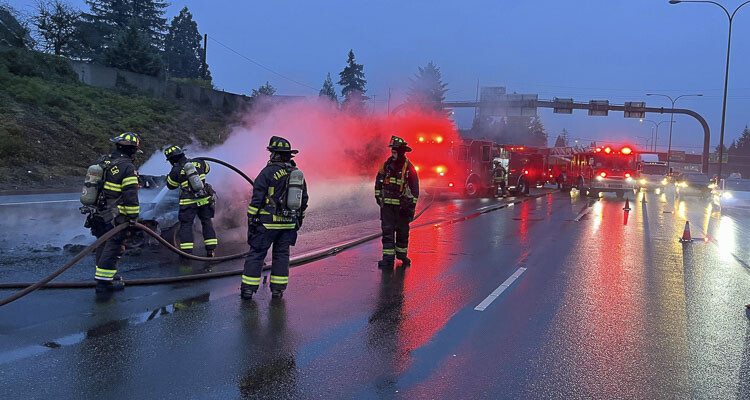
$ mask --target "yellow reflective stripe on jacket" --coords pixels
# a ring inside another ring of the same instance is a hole
[[[252,206],[248,206],[248,214],[250,215],[254,215],[258,214],[258,208]]]
[[[167,176],[167,183],[172,186],[180,186],[180,184],[172,179],[170,176]]]
[[[280,229],[295,229],[296,227],[296,223],[286,224],[265,223],[262,225],[267,229],[279,230]]]
[[[189,243],[181,243],[180,245],[180,249],[184,250],[187,249],[193,249],[194,247],[194,243],[193,243],[187,242]]]
[[[109,190],[117,192],[121,192],[122,190],[122,185],[106,181],[105,182],[103,188],[107,190]]]
[[[383,199],[384,204],[395,205],[400,205],[400,199],[386,198]]]
[[[138,214],[139,214],[140,208],[139,206],[125,206],[119,205],[117,206],[121,214],[131,215]]]
[[[134,184],[138,184],[138,178],[134,176],[132,177],[127,177],[122,180],[121,188],[122,187],[123,187]]]
[[[206,197],[197,199],[180,199],[179,201],[179,205],[193,205],[191,204],[203,205],[208,204],[209,200],[210,200],[210,196]]]
[[[278,216],[276,215],[272,215],[272,218],[273,222],[292,222],[294,221],[293,218],[289,217]]]
[[[417,204],[418,199],[417,197],[413,197],[413,203],[416,204]]]
[[[270,278],[270,283],[281,284],[288,284],[289,277],[271,275]]]
[[[402,185],[404,182],[404,180],[403,179],[399,179],[391,177],[390,179],[389,177],[389,183]]]
[[[260,277],[251,277],[244,275],[242,275],[242,283],[250,285],[259,285],[260,283]]]
[[[381,190],[375,190],[375,195],[378,196],[381,194]]]

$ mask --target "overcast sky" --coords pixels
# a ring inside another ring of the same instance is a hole
[[[384,111],[389,87],[393,89],[393,106],[401,101],[416,68],[433,60],[441,69],[450,100],[474,100],[478,79],[482,86],[506,86],[510,92],[538,93],[541,99],[573,97],[577,101],[607,99],[614,103],[645,100],[649,106],[671,106],[666,99],[645,96],[649,91],[673,95],[703,93],[705,97],[680,99],[677,106],[696,110],[706,118],[712,130],[712,146],[718,145],[726,51],[727,17],[720,8],[707,4],[668,4],[667,0],[471,0],[459,1],[429,0],[290,0],[286,1],[186,0],[173,2],[167,11],[168,21],[185,5],[190,9],[202,33],[209,33],[208,60],[216,86],[229,92],[246,93],[268,81],[278,89],[277,94],[315,95],[329,71],[335,79],[344,66],[348,49],[354,49],[358,62],[364,63],[369,95],[374,97],[374,106]],[[727,146],[750,121],[750,40],[750,5],[738,12],[734,23],[726,133]],[[651,124],[623,118],[622,113],[613,113],[608,117],[590,117],[580,110],[571,115],[557,115],[542,109],[539,113],[552,140],[564,128],[581,140],[640,141],[651,135]],[[673,146],[689,152],[701,150],[702,128],[692,117],[676,116]],[[219,45],[217,41],[290,79],[286,79],[250,62]],[[668,122],[659,129],[659,145],[667,148]],[[470,127],[472,112],[458,113],[460,127]],[[34,0],[10,0],[15,7],[29,11]],[[731,10],[742,1],[720,1]],[[669,119],[667,115],[647,115],[656,122]],[[84,0],[70,0],[73,5],[85,9]]]

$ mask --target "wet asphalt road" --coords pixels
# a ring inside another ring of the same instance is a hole
[[[474,212],[499,203],[495,200],[441,201],[430,208],[421,221],[471,216],[463,221],[413,229],[410,250],[412,268],[379,271],[380,244],[373,242],[292,270],[289,289],[282,300],[271,300],[266,286],[252,302],[241,301],[238,295],[239,277],[180,285],[133,287],[108,299],[96,300],[92,290],[40,291],[0,309],[0,386],[9,398],[501,398],[750,398],[750,323],[743,305],[750,301],[750,250],[747,246],[749,214],[721,215],[708,208],[705,199],[676,199],[651,193],[632,197],[627,225],[623,222],[623,201],[610,196],[592,202],[575,194],[554,193],[478,216]],[[692,222],[694,237],[709,231],[712,242],[678,243],[687,218]],[[373,221],[352,223],[354,232],[364,233]]]

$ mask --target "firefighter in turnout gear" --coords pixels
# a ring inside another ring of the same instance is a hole
[[[493,164],[491,172],[493,193],[493,197],[503,196],[501,197],[506,197],[506,188],[507,172],[505,168],[503,167],[500,158],[493,159]],[[498,188],[500,191],[500,195],[498,195]]]
[[[188,159],[182,149],[177,146],[170,146],[164,152],[168,161],[172,164],[172,168],[167,177],[167,187],[171,190],[181,188],[178,217],[180,224],[179,232],[180,248],[184,252],[192,254],[194,246],[193,229],[193,223],[196,215],[201,222],[205,248],[207,257],[214,257],[218,241],[212,222],[215,212],[214,192],[211,186],[205,182],[206,176],[210,171],[210,166],[206,161]]]
[[[381,268],[393,268],[396,257],[401,261],[405,268],[411,264],[411,260],[407,257],[410,223],[414,218],[419,192],[419,182],[416,170],[413,164],[406,158],[405,153],[413,151],[402,138],[392,136],[389,146],[391,150],[391,156],[380,168],[377,175],[375,185],[375,197],[381,213],[382,244],[383,259],[377,264]]]
[[[259,287],[264,260],[270,247],[273,246],[270,285],[273,298],[281,297],[288,284],[290,247],[296,244],[297,232],[302,225],[308,204],[307,188],[302,175],[292,158],[298,151],[292,149],[288,140],[273,135],[267,148],[271,153],[270,160],[254,181],[252,198],[248,208],[248,243],[252,249],[245,262],[241,286],[241,298],[250,300]]]
[[[140,149],[140,138],[137,134],[128,132],[111,139],[116,148],[112,153],[99,159],[97,163],[103,170],[102,180],[103,184],[97,198],[95,208],[89,215],[85,226],[91,229],[92,234],[98,238],[102,236],[117,225],[127,222],[134,223],[138,218],[140,211],[138,193],[139,182],[136,169],[133,161],[136,153],[142,153]],[[128,234],[128,230],[124,230],[107,240],[104,245],[97,248],[95,254],[96,265],[95,270],[96,292],[106,292],[124,289],[124,284],[121,278],[117,273],[117,264],[125,249],[124,243]]]

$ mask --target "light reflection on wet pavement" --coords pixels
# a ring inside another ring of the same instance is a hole
[[[265,287],[251,303],[238,298],[238,280],[230,278],[187,285],[130,288],[108,300],[96,302],[89,291],[43,291],[0,310],[0,378],[10,397],[41,397],[318,398],[741,398],[750,396],[750,325],[743,305],[750,300],[750,262],[746,228],[750,215],[719,215],[701,199],[676,199],[652,193],[631,195],[628,224],[623,224],[623,200],[608,196],[592,201],[576,194],[556,193],[452,223],[414,229],[410,247],[411,269],[377,270],[381,247],[376,241],[292,270],[290,287],[282,300],[272,301]],[[424,214],[426,222],[472,215],[490,204],[472,201],[448,201]],[[473,309],[523,264],[528,270],[482,312]],[[713,242],[678,243],[686,219],[690,220],[695,238],[707,231]],[[589,212],[575,222],[585,206]],[[54,376],[55,380],[40,380],[39,376]]]

